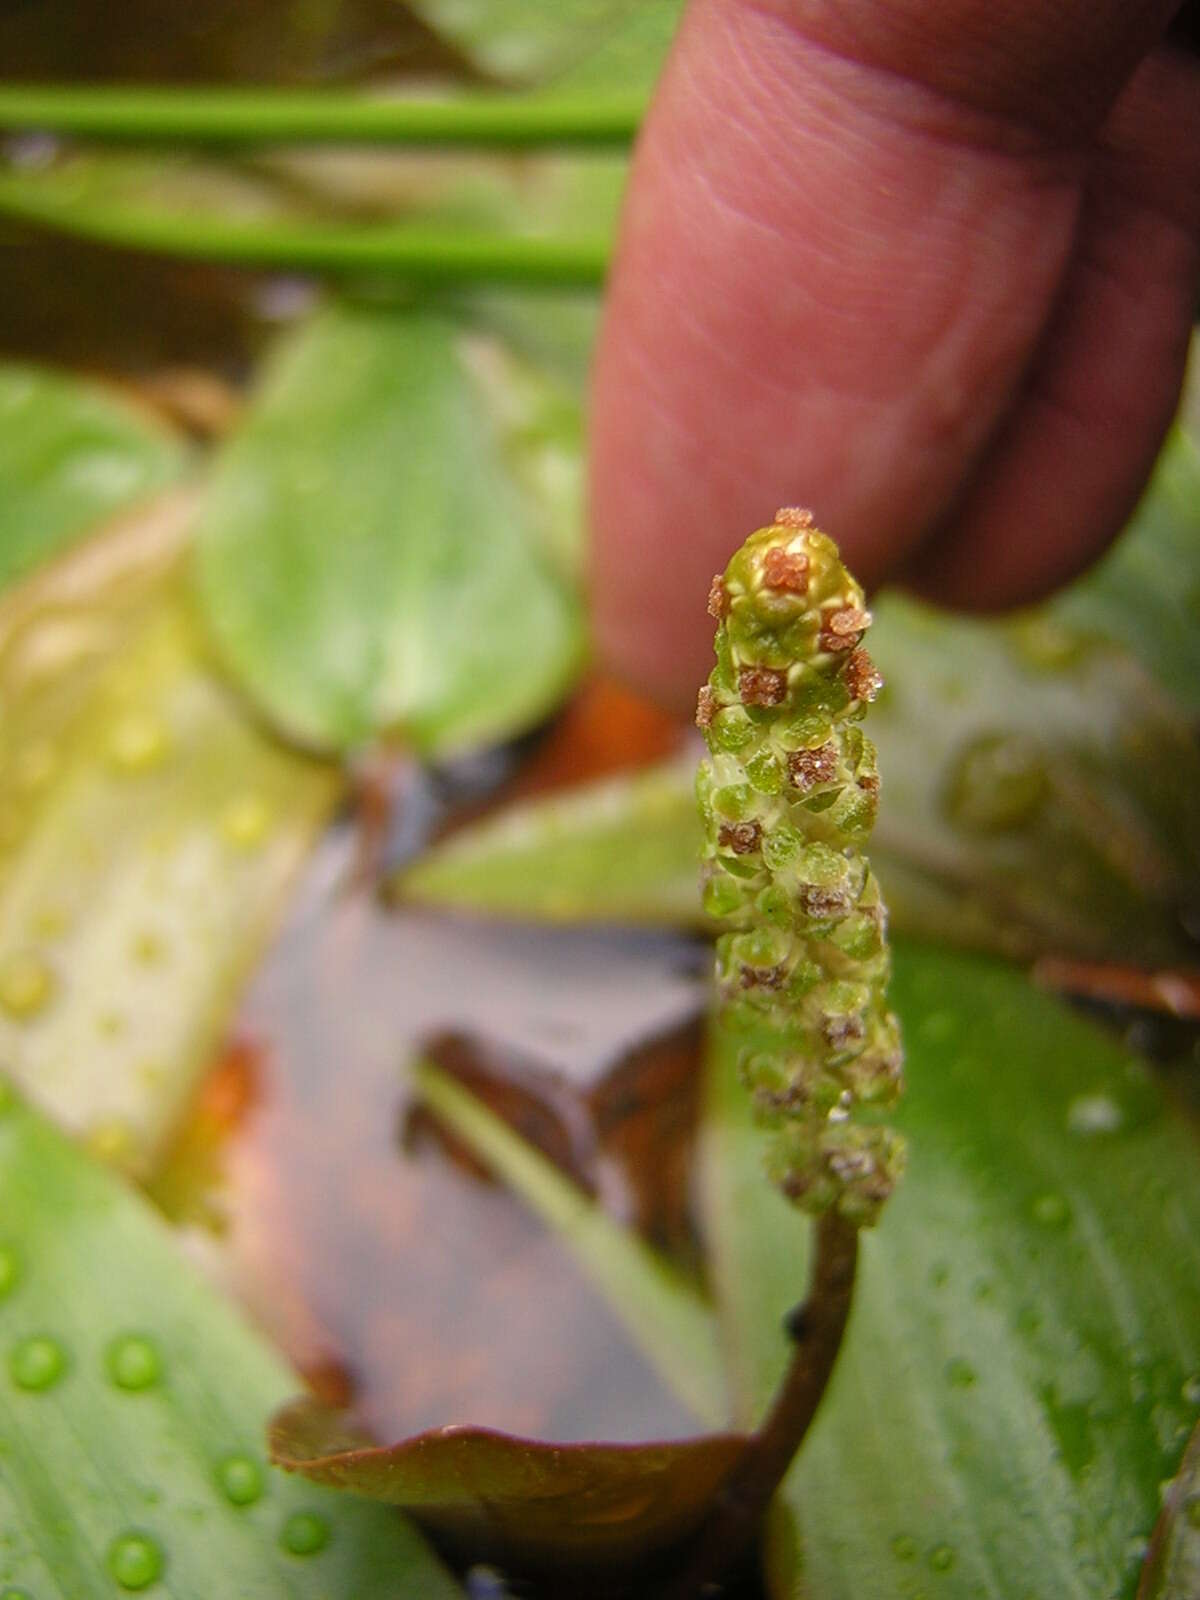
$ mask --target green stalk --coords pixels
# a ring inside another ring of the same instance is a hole
[[[50,194],[35,178],[0,174],[0,215],[116,247],[223,264],[337,275],[371,272],[400,276],[410,281],[448,284],[486,281],[537,287],[596,287],[604,281],[610,248],[607,239],[536,237],[398,223],[345,224],[252,222],[205,216],[181,216],[110,208],[92,209]]]
[[[0,86],[0,130],[30,130],[124,142],[178,142],[226,145],[277,143],[391,144],[453,147],[466,145],[514,149],[545,147],[624,147],[634,138],[646,103],[643,95],[576,96],[473,94],[436,98],[384,97],[353,92],[258,89],[92,88],[53,86]]]

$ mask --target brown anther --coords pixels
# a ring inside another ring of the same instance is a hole
[[[823,617],[819,640],[821,648],[832,653],[852,649],[857,645],[862,632],[870,622],[870,614],[857,607],[851,606],[828,613]]]
[[[717,574],[713,578],[708,597],[707,606],[708,613],[718,621],[723,620],[730,610],[730,600],[721,574]]]
[[[787,758],[788,775],[792,785],[806,794],[817,786],[834,781],[837,775],[837,746],[832,742],[828,742],[819,747],[799,750],[790,753]]]
[[[760,845],[762,833],[761,825],[756,821],[748,822],[722,823],[719,828],[718,839],[720,846],[739,856],[756,852]]]
[[[834,1049],[851,1042],[860,1040],[864,1037],[865,1029],[861,1018],[854,1015],[826,1016],[822,1023],[822,1033],[827,1043]]]
[[[848,657],[843,670],[843,681],[854,700],[873,702],[883,685],[883,679],[867,651],[858,647]]]
[[[849,897],[843,889],[809,884],[800,886],[799,895],[800,905],[806,915],[818,919],[824,919],[844,914],[849,908]]]
[[[720,707],[713,689],[708,685],[703,685],[699,691],[695,719],[696,727],[703,729],[709,728],[716,716]]]
[[[856,781],[859,789],[872,796],[878,796],[880,789],[880,780],[877,772],[872,771],[861,774]]]
[[[777,510],[774,517],[774,525],[800,529],[807,529],[814,526],[814,520],[813,513],[806,508],[796,507],[782,507]]]
[[[781,704],[786,699],[788,680],[786,671],[762,667],[747,666],[740,668],[738,678],[739,693],[743,704],[761,707],[771,707]]]
[[[767,550],[763,560],[763,583],[769,589],[799,595],[807,594],[809,561],[803,552],[790,552],[775,546]]]
[[[757,987],[773,989],[780,987],[785,977],[785,970],[783,965],[766,968],[753,967],[748,965],[741,965],[739,972],[740,987],[747,990]]]

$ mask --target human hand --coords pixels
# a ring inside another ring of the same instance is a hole
[[[1137,0],[692,0],[638,147],[594,375],[591,466],[596,625],[602,654],[625,677],[682,707],[707,668],[712,636],[702,597],[746,529],[768,521],[776,504],[809,505],[868,586],[895,575],[945,603],[987,608],[1026,601],[1066,580],[1107,546],[1136,503],[1176,404],[1200,279],[1200,65],[1160,42],[1174,5]]]

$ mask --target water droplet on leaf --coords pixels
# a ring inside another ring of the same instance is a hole
[[[894,1556],[898,1559],[904,1561],[911,1561],[916,1558],[918,1551],[917,1541],[911,1536],[902,1534],[893,1538],[891,1546]]]
[[[958,1388],[969,1388],[974,1386],[977,1381],[977,1374],[974,1368],[964,1359],[955,1357],[946,1366],[946,1377],[951,1386]]]
[[[118,1536],[110,1546],[107,1557],[108,1570],[119,1586],[129,1591],[139,1591],[148,1587],[161,1576],[164,1565],[163,1553],[157,1542],[146,1534],[128,1532]]]
[[[292,1554],[300,1556],[314,1555],[323,1549],[329,1541],[330,1531],[328,1525],[323,1519],[311,1513],[298,1512],[288,1517],[283,1526],[280,1538],[281,1545]]]
[[[930,1553],[928,1563],[931,1569],[937,1572],[949,1572],[955,1563],[955,1552],[952,1547],[946,1544],[935,1546]]]
[[[45,961],[33,951],[17,951],[9,954],[0,964],[0,1006],[13,1020],[22,1021],[31,1019],[44,1010],[53,995],[55,984],[54,975]]]
[[[1002,832],[1018,828],[1035,818],[1049,792],[1049,779],[1043,755],[1035,742],[1021,735],[997,734],[982,737],[969,744],[962,752],[948,782],[944,808],[952,823],[978,833]]]
[[[218,1483],[222,1492],[231,1503],[238,1506],[250,1505],[261,1497],[265,1484],[263,1471],[257,1462],[249,1456],[239,1454],[228,1457],[218,1465],[216,1473]]]
[[[110,1343],[105,1353],[105,1368],[111,1380],[117,1387],[130,1392],[142,1391],[156,1384],[162,1376],[163,1364],[158,1348],[145,1336],[138,1334],[126,1334],[118,1337]]]
[[[135,775],[152,769],[164,760],[168,750],[168,740],[165,728],[156,718],[141,714],[130,714],[119,719],[111,731],[108,747],[111,764],[118,772],[128,775]]]
[[[1068,1107],[1066,1119],[1068,1131],[1078,1136],[1085,1137],[1115,1133],[1122,1127],[1124,1116],[1121,1105],[1108,1094],[1098,1093],[1073,1097]]]
[[[1071,1216],[1070,1206],[1065,1198],[1057,1193],[1049,1192],[1035,1198],[1031,1207],[1031,1213],[1035,1221],[1046,1227],[1063,1228],[1069,1223]]]
[[[267,836],[272,819],[271,811],[264,800],[256,794],[247,794],[236,798],[226,807],[221,817],[220,830],[227,843],[237,849],[249,851],[261,845]]]
[[[21,1340],[10,1353],[9,1364],[10,1375],[14,1384],[23,1390],[37,1392],[48,1390],[58,1382],[66,1371],[67,1363],[66,1354],[56,1340],[44,1335],[34,1335]]]

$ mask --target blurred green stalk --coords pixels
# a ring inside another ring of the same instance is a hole
[[[536,94],[477,93],[443,97],[369,96],[358,92],[212,88],[199,89],[0,86],[0,130],[83,136],[123,142],[175,142],[232,145],[281,143],[362,144],[508,148],[555,147],[624,147],[633,140],[645,108],[644,95],[580,95],[567,98]]]
[[[291,223],[237,220],[214,216],[186,216],[83,205],[50,190],[34,176],[0,173],[0,215],[111,246],[215,263],[339,276],[371,272],[402,277],[410,282],[445,284],[487,282],[549,288],[596,287],[604,281],[611,246],[607,239],[520,235],[403,223]]]

